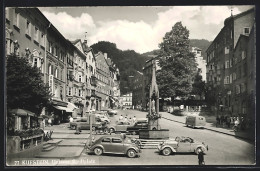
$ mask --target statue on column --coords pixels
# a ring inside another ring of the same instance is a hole
[[[160,130],[159,120],[157,120],[161,117],[159,113],[159,91],[158,86],[156,82],[155,69],[155,61],[153,61],[152,79],[150,88],[149,99],[149,112],[147,116],[148,120],[148,128],[151,130]]]

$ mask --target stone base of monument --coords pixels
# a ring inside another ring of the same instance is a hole
[[[139,130],[139,139],[169,139],[169,130],[167,129],[162,129],[158,130]]]

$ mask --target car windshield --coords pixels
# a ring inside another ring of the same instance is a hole
[[[126,143],[132,143],[132,142],[131,138],[126,137],[124,141]]]

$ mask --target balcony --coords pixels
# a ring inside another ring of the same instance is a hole
[[[91,76],[90,80],[90,84],[93,86],[97,86],[97,78],[95,76]]]

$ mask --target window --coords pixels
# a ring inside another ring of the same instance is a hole
[[[225,47],[225,54],[229,54],[229,47]]]
[[[233,73],[233,81],[236,80],[236,73]]]
[[[109,142],[110,144],[110,138],[105,138],[101,141],[104,142]]]
[[[45,34],[43,33],[41,33],[41,42],[40,40],[41,46],[45,47]]]
[[[38,34],[39,36],[39,30],[36,26],[35,28],[34,36],[34,40],[38,42],[39,40],[38,41],[39,37]]]
[[[81,91],[79,88],[78,95],[78,96],[82,96]]]
[[[229,60],[225,62],[225,68],[229,68],[230,67],[230,63]]]
[[[112,138],[112,142],[115,143],[122,143],[122,140],[118,138]]]
[[[19,19],[20,17],[19,13],[15,12],[14,17],[14,25],[19,28]]]
[[[26,26],[26,34],[31,37],[31,24],[27,19]]]
[[[68,95],[72,95],[72,87],[68,87]]]
[[[241,91],[240,86],[241,85],[236,85],[236,94],[240,94]]]
[[[249,35],[250,33],[250,28],[248,27],[244,27],[243,33],[246,35]]]
[[[229,76],[226,76],[224,80],[224,84],[229,84],[230,82],[229,83],[230,79],[229,81]]]
[[[55,77],[58,78],[58,69],[56,69],[55,72]]]
[[[6,19],[10,20],[10,16],[9,12],[10,12],[9,8],[6,8],[5,13],[6,11]]]
[[[232,75],[231,73],[229,77],[230,81],[228,82],[232,83],[233,80]]]
[[[242,83],[241,86],[241,93],[245,92],[246,91],[246,87],[245,83]]]
[[[49,65],[49,75],[53,75],[53,66],[51,65]]]
[[[82,82],[82,76],[80,74],[78,78],[79,82]]]
[[[33,60],[33,66],[37,67],[38,62],[38,58],[35,57]]]
[[[52,55],[53,51],[53,48],[52,50],[53,45],[52,42],[49,42],[49,51]]]
[[[246,53],[247,52],[243,51],[241,53],[242,60],[246,58]]]

